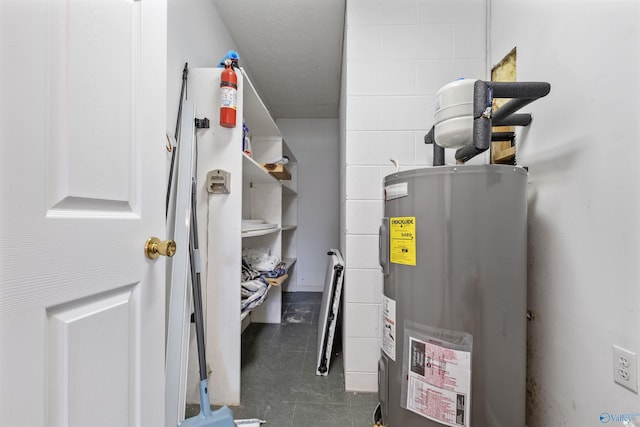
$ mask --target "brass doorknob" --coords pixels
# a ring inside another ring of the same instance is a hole
[[[176,245],[175,241],[171,240],[167,240],[163,241],[156,237],[150,237],[145,244],[145,255],[150,259],[157,259],[160,255],[164,256],[173,257],[176,251]]]

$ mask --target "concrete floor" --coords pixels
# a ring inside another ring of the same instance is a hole
[[[283,312],[281,324],[250,324],[242,335],[241,406],[231,407],[235,419],[258,418],[268,421],[264,426],[294,427],[372,427],[372,413],[377,405],[377,394],[346,392],[344,388],[344,377],[341,338],[337,333],[333,348],[333,354],[328,376],[316,376],[318,318],[322,293],[283,293]],[[186,417],[198,414],[198,405],[188,405]]]

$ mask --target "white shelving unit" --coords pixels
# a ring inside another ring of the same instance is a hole
[[[240,334],[250,322],[280,323],[282,308],[282,286],[270,286],[266,301],[249,313],[240,314],[240,281],[242,249],[266,247],[287,264],[289,277],[284,284],[296,282],[295,265],[297,254],[297,166],[295,157],[286,145],[279,130],[245,72],[236,70],[238,77],[238,96],[237,123],[235,128],[219,127],[218,98],[221,68],[195,68],[188,71],[188,95],[195,103],[196,117],[210,119],[210,128],[196,130],[198,152],[197,171],[198,230],[200,240],[206,333],[207,362],[212,372],[209,383],[212,404],[240,404]],[[205,177],[208,171],[222,169],[230,174],[229,194],[211,194],[207,192]],[[260,164],[274,162],[285,155],[291,160],[286,166],[292,175],[292,180],[280,181],[269,174]],[[252,153],[251,157],[242,152],[242,126],[243,118],[250,130]],[[189,382],[187,401],[198,400],[197,385]],[[253,224],[243,229],[243,220],[254,220]],[[254,223],[259,220],[265,222],[264,228]]]

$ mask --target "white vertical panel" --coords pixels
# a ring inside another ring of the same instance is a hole
[[[494,65],[515,46],[518,50],[517,73],[520,81],[538,80],[551,82],[551,94],[522,109],[535,115],[533,123],[518,134],[518,162],[529,166],[528,269],[528,302],[536,317],[528,325],[528,424],[532,427],[556,425],[561,417],[564,425],[623,425],[622,420],[605,424],[599,421],[599,413],[638,413],[639,396],[614,383],[612,368],[612,346],[616,344],[640,351],[640,269],[638,265],[640,225],[640,180],[638,156],[640,133],[637,114],[640,110],[640,2],[602,0],[586,2],[562,1],[547,2],[493,0],[492,4],[491,59]],[[556,363],[569,353],[581,355],[568,365]],[[629,424],[638,424],[636,416]],[[599,31],[592,31],[596,21]]]
[[[136,324],[133,315],[136,305],[130,288],[120,292],[76,303],[67,304],[49,311],[49,392],[48,397],[51,426],[124,426],[130,424],[135,407],[132,403],[134,382],[133,377],[137,357],[134,345]]]
[[[294,226],[298,224],[298,213],[297,196],[292,194],[288,194],[283,189],[282,210],[282,226]]]
[[[0,156],[0,205],[0,270],[0,384],[0,425],[142,425],[162,425],[163,370],[165,273],[163,260],[150,261],[143,256],[143,244],[152,234],[164,238],[163,186],[165,153],[156,143],[164,140],[166,19],[166,1],[52,1],[0,1],[0,124],[7,155]]]
[[[280,183],[253,183],[251,190],[251,217],[255,219],[263,219],[268,222],[277,224],[281,226],[282,216],[282,187]],[[280,323],[282,314],[281,287],[276,285],[270,289],[267,299],[251,313],[251,318],[252,322],[266,323]],[[248,247],[261,247],[265,246],[269,247],[272,255],[282,258],[282,238],[281,233],[268,236],[262,239],[246,239],[242,243]]]
[[[209,68],[195,68],[189,70],[188,87],[189,98],[195,102],[197,118],[208,117],[211,122],[211,129],[198,129],[197,190],[197,209],[200,250],[202,263],[203,305],[205,312],[207,361],[213,371],[209,381],[209,395],[213,403],[238,405],[240,400],[240,308],[239,273],[241,269],[241,231],[243,178],[242,174],[241,123],[234,128],[219,127],[219,114],[218,97],[214,96],[219,89],[221,69]],[[221,169],[231,172],[230,194],[208,194],[205,187],[207,171]],[[243,117],[243,96],[238,96],[237,118]],[[239,93],[243,91],[243,74],[237,72]]]
[[[49,89],[50,117],[49,141],[52,161],[50,165],[51,185],[50,206],[75,209],[88,205],[96,207],[95,199],[104,202],[98,206],[103,209],[124,209],[131,198],[130,182],[132,163],[136,96],[135,83],[140,77],[136,75],[140,25],[137,4],[131,1],[119,0],[110,2],[50,1],[50,85]]]
[[[259,323],[280,323],[282,316],[282,288],[279,286],[272,286],[269,290],[267,299],[259,306],[251,312],[251,321]]]

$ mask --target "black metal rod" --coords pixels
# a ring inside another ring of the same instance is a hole
[[[515,137],[515,133],[513,132],[493,132],[491,138],[492,142],[499,141],[512,141]]]
[[[486,82],[488,87],[492,88],[492,94],[493,98],[510,98],[529,99],[534,100],[546,96],[550,91],[550,84],[546,82]]]
[[[473,128],[473,146],[476,150],[476,155],[490,148],[492,121],[502,124],[506,122],[517,123],[521,121],[526,121],[526,116],[520,115],[512,119],[508,118],[519,109],[539,98],[547,95],[550,91],[550,84],[546,82],[488,82],[479,80],[474,83]],[[493,98],[513,98],[493,113],[491,111]],[[464,147],[456,152],[456,159],[461,160],[474,151]]]
[[[485,149],[479,149],[471,145],[467,145],[457,150],[455,154],[455,158],[460,161],[465,162],[487,150]]]
[[[182,84],[180,96],[178,112],[176,125],[175,132],[174,136],[177,142],[179,137],[178,133],[180,128],[182,113],[182,107],[186,85],[188,72],[188,63],[185,63],[183,71],[182,80]],[[173,147],[172,152],[169,175],[168,179],[168,183],[166,195],[166,206],[165,217],[168,218],[168,212],[171,195],[172,185],[173,178],[177,147]]]
[[[444,147],[441,146],[436,143],[434,143],[433,148],[433,166],[441,166],[445,164],[445,151]]]
[[[196,201],[196,186],[195,179],[192,178],[191,211],[191,220],[189,250],[194,312],[197,345],[200,377],[201,381],[207,379],[205,350],[204,331],[204,323],[202,303],[201,285],[200,270],[195,266],[200,265],[200,260],[195,258],[200,256],[199,251],[197,228]]]
[[[425,144],[433,144],[433,166],[441,166],[445,164],[444,159],[445,161],[445,149],[441,146],[436,143],[434,138],[435,126],[432,126],[428,133],[424,136],[424,140]]]
[[[427,144],[431,144],[435,143],[434,135],[435,127],[436,126],[432,126],[428,133],[424,135],[424,143]]]
[[[518,99],[512,99],[506,103],[498,109],[493,112],[492,117],[493,122],[500,122],[501,120],[505,120],[514,113],[523,107],[536,100],[528,98],[526,99],[516,98]]]
[[[484,151],[490,147],[491,123],[490,113],[492,106],[492,94],[490,89],[489,82],[479,80],[474,83],[473,128],[473,146],[478,150]],[[456,157],[458,160],[458,152],[456,152]],[[457,151],[464,150],[463,148]]]

